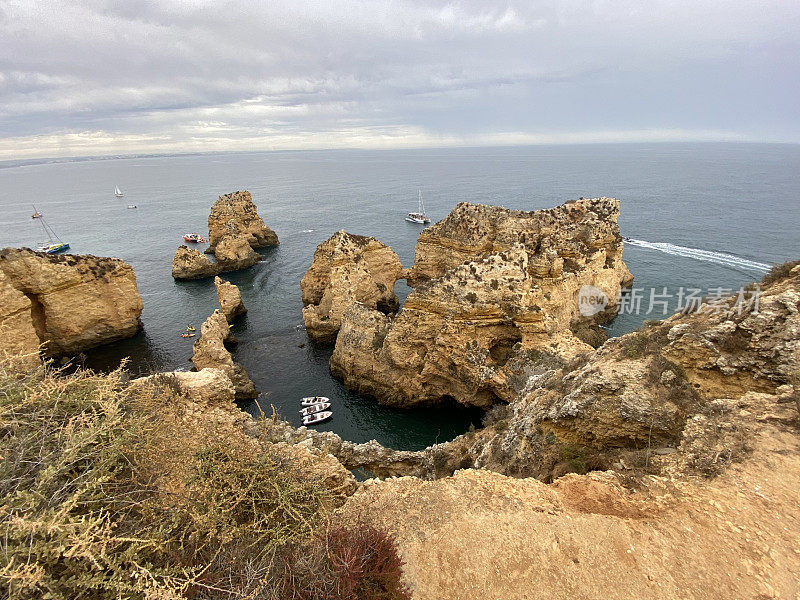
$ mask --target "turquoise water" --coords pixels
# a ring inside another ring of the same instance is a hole
[[[400,411],[377,406],[373,400],[352,394],[329,375],[327,364],[332,346],[310,344],[302,327],[299,281],[310,264],[315,246],[339,229],[376,237],[393,247],[406,267],[411,265],[419,226],[404,222],[405,213],[416,208],[417,190],[421,188],[429,216],[439,221],[460,201],[480,202],[527,210],[550,207],[576,197],[611,196],[622,200],[620,224],[623,235],[636,240],[625,247],[625,259],[640,288],[676,293],[678,288],[737,288],[763,275],[765,265],[800,257],[800,146],[755,144],[634,144],[477,149],[289,152],[160,157],[42,164],[0,168],[0,246],[33,246],[42,238],[38,224],[29,217],[34,204],[75,253],[118,256],[133,265],[145,306],[141,335],[91,352],[85,362],[95,368],[111,368],[128,355],[134,372],[190,368],[191,341],[178,337],[188,322],[198,326],[217,305],[213,281],[175,282],[170,275],[172,255],[186,231],[205,231],[209,208],[218,195],[241,189],[250,190],[263,218],[280,236],[281,246],[262,251],[263,261],[253,268],[226,276],[240,288],[249,313],[233,327],[240,342],[236,358],[244,365],[263,394],[259,404],[268,413],[272,404],[284,417],[299,425],[298,397],[324,394],[332,399],[336,416],[324,426],[355,442],[373,439],[393,447],[413,449],[454,437],[480,418],[475,413],[438,410]],[[625,333],[656,314],[622,315],[611,326],[612,334]],[[400,281],[396,291],[404,299],[409,289]],[[123,199],[113,197],[115,184],[126,193]]]

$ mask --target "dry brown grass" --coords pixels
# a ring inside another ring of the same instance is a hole
[[[329,540],[315,532],[327,530],[330,509],[344,502],[344,491],[325,485],[288,454],[267,450],[240,432],[193,426],[180,407],[186,405],[166,377],[145,386],[130,387],[122,370],[105,376],[83,371],[70,375],[43,371],[23,375],[0,362],[0,571],[0,597],[69,599],[94,598],[222,599],[335,598],[323,591],[348,583],[358,593],[351,598],[407,598],[396,568],[388,579],[379,574],[385,562],[374,563],[375,547],[358,543],[364,533],[351,529],[338,534],[345,546],[361,548],[360,573],[347,573],[349,562],[319,574],[302,569],[302,557],[318,555]],[[314,594],[301,596],[284,584],[288,573]],[[380,557],[398,560],[393,544],[380,546]]]

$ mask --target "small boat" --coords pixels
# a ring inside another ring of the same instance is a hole
[[[56,254],[68,250],[70,247],[69,243],[63,242],[49,225],[48,226],[41,214],[38,218],[44,232],[48,237],[47,241],[41,242],[37,247],[37,251],[46,253],[47,254]]]
[[[418,203],[418,212],[410,212],[404,220],[414,223],[421,224],[425,224],[430,223],[430,219],[426,215],[424,210],[424,206],[421,195],[421,190],[419,190]]]
[[[325,411],[321,412],[318,412],[311,415],[307,415],[302,418],[303,425],[315,425],[323,422],[331,418],[333,414],[331,411]]]
[[[311,406],[320,403],[330,402],[329,398],[322,396],[317,396],[313,397],[305,397],[301,399],[301,405],[306,406]]]
[[[118,186],[115,186],[115,191],[114,193],[116,197],[123,197],[124,195]]]
[[[192,332],[196,331],[196,328],[191,325],[188,325],[187,328],[187,332]]]
[[[196,334],[194,333],[183,333],[179,336],[182,338],[188,338],[195,337]]]
[[[51,242],[43,242],[37,249],[38,252],[43,252],[47,254],[56,254],[68,250],[71,246],[67,243],[59,241],[55,242],[49,241]]]
[[[33,204],[34,212],[31,216],[32,219],[42,218],[43,216],[43,214],[38,211],[35,206]]]
[[[136,209],[137,207],[137,205],[133,204],[127,206],[128,209]]]
[[[189,234],[184,234],[183,238],[186,242],[197,243],[206,243],[206,239],[200,235],[196,233],[187,233]]]
[[[319,403],[317,404],[311,405],[304,408],[299,411],[301,415],[309,415],[320,412],[330,407],[330,403]]]

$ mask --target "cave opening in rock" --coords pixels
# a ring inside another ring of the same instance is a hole
[[[44,307],[36,294],[25,292],[23,292],[30,301],[31,303],[31,315],[35,331],[40,343],[44,344],[48,342],[46,315]]]
[[[496,340],[492,343],[489,349],[489,355],[491,359],[496,366],[501,367],[507,363],[513,352],[514,345],[521,341],[522,337],[518,330],[514,330],[510,335]]]

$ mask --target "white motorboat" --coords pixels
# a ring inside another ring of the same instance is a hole
[[[321,411],[323,412],[318,412],[311,415],[307,415],[303,417],[303,425],[315,425],[323,422],[331,418],[333,414],[331,411]]]
[[[310,406],[321,403],[329,403],[330,399],[326,397],[322,396],[315,396],[313,397],[305,397],[301,399],[301,405],[306,406]]]
[[[430,223],[430,219],[426,215],[424,210],[424,206],[421,195],[421,190],[419,190],[418,203],[418,212],[410,212],[404,220],[414,223],[421,224],[425,224]]]
[[[326,402],[315,404],[302,408],[299,412],[304,416],[313,414],[319,412],[323,411],[331,406],[331,404]]]

